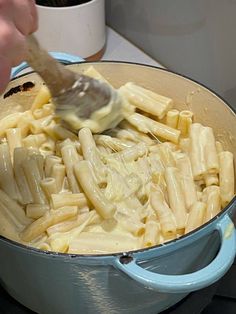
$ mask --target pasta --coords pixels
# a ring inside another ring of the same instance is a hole
[[[195,229],[203,224],[204,220],[205,213],[206,209],[206,204],[203,202],[196,201],[198,202],[194,203],[190,209],[190,211],[186,224],[185,233],[187,233]]]
[[[206,223],[208,221],[219,213],[221,209],[221,205],[220,190],[219,186],[207,186],[203,191],[203,198],[206,203],[206,212],[205,219]]]
[[[185,201],[185,205],[187,209],[188,210],[197,200],[197,194],[192,173],[191,165],[189,157],[185,154],[181,154],[176,155],[176,160],[177,168],[179,169],[180,173],[183,190],[184,197]]]
[[[138,130],[144,133],[150,133],[158,137],[160,137],[166,140],[171,141],[174,143],[178,143],[179,138],[180,134],[180,131],[170,127],[162,123],[160,123],[143,115],[136,113],[130,115],[127,119],[133,126],[137,127]]]
[[[10,153],[9,146],[7,143],[2,143],[4,144],[0,144],[0,157],[1,155],[0,162],[0,188],[4,190],[12,199],[16,200],[20,199],[19,198],[17,187],[14,176]]]
[[[165,173],[165,177],[169,199],[170,207],[172,210],[174,214],[176,222],[177,228],[181,230],[185,228],[186,219],[187,215],[186,214],[187,212],[184,199],[184,196],[181,184],[180,178],[180,174],[177,168],[173,167],[167,167]]]
[[[187,136],[189,132],[190,125],[192,124],[192,120],[193,114],[191,111],[186,110],[179,112],[179,116],[177,126],[177,130],[178,128],[181,132],[182,136]]]
[[[11,128],[6,131],[6,135],[9,147],[11,157],[13,157],[14,152],[15,148],[20,147],[22,147],[22,140],[21,129],[19,128]]]
[[[89,162],[84,160],[84,161],[79,162],[75,167],[75,173],[78,180],[84,191],[86,191],[86,195],[100,215],[104,218],[109,218],[113,216],[115,211],[115,206],[106,199],[106,198],[99,189],[94,178],[93,170]]]
[[[68,206],[76,206],[80,208],[84,208],[83,207],[88,205],[88,203],[87,199],[83,193],[75,193],[71,194],[51,194],[51,198],[52,206],[54,209],[57,209],[61,207]]]
[[[37,219],[41,217],[49,210],[49,206],[45,204],[35,204],[31,203],[26,206],[26,213],[27,217],[34,219]]]
[[[166,115],[166,124],[171,127],[176,129],[178,125],[179,115],[179,111],[176,109],[171,109],[173,110],[169,110]]]
[[[227,205],[233,197],[234,195],[234,178],[232,174],[233,174],[234,170],[233,160],[233,156],[232,152],[224,151],[220,153],[219,152],[220,171],[219,169],[220,187],[221,201],[223,207]]]
[[[29,188],[31,192],[34,202],[34,203],[39,204],[46,204],[47,202],[46,197],[42,190],[41,185],[40,187],[41,177],[40,172],[38,167],[37,160],[29,156],[23,161],[21,165],[28,183]]]
[[[173,105],[173,100],[169,98],[159,95],[153,92],[142,87],[129,82],[120,88],[120,90],[131,103],[139,109],[158,117],[160,119],[164,117],[166,113]]]
[[[103,254],[134,250],[154,246],[179,237],[192,231],[219,214],[235,195],[233,154],[225,150],[221,142],[215,139],[213,129],[196,122],[193,113],[188,110],[180,111],[174,108],[174,100],[149,90],[134,83],[129,82],[118,89],[129,109],[123,120],[116,127],[101,134],[92,134],[90,127],[84,127],[76,134],[67,128],[55,114],[49,91],[43,84],[30,109],[22,113],[12,113],[0,120],[0,235],[39,249],[66,253],[93,254]],[[85,73],[103,81],[107,80],[91,66]]]

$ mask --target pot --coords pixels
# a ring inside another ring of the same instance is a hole
[[[1,283],[11,296],[24,305],[37,313],[44,314],[106,313],[113,314],[120,313],[124,314],[159,313],[178,302],[191,292],[210,285],[222,277],[230,267],[233,262],[236,251],[236,232],[231,219],[235,211],[236,201],[235,197],[220,214],[196,230],[176,240],[147,249],[100,256],[96,255],[80,255],[58,254],[27,247],[0,236],[0,279]],[[177,108],[194,110],[196,120],[214,128],[216,137],[223,142],[224,148],[236,153],[236,143],[235,139],[236,129],[236,116],[232,109],[221,98],[205,87],[196,82],[172,72],[151,66],[119,62],[86,62],[67,66],[76,71],[82,71],[92,64],[103,75],[116,87],[129,81],[133,81],[151,89],[158,89],[159,93],[174,99]],[[31,90],[15,94],[0,101],[0,107],[4,110],[6,104],[19,110],[28,108],[41,84],[39,77],[35,73],[30,73],[13,80],[9,83],[8,90],[27,81],[35,82],[35,86]]]

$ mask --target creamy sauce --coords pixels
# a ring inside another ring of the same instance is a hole
[[[128,103],[118,91],[113,93],[110,102],[105,106],[93,112],[89,119],[83,119],[79,118],[73,110],[67,110],[61,115],[62,119],[68,123],[74,130],[78,130],[84,127],[88,127],[93,133],[99,133],[104,131],[115,127],[126,117],[130,115],[134,112],[134,107]]]

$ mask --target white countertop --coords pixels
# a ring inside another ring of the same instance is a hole
[[[163,67],[163,66],[149,56],[141,50],[115,31],[109,27],[107,27],[107,42],[105,52],[101,60],[127,61],[132,62],[137,62],[145,64]]]
[[[144,52],[129,41],[108,26],[106,27],[107,33],[107,38],[105,52],[101,60],[123,61],[134,62],[161,67],[163,66]],[[16,76],[32,71],[30,67],[21,71]]]

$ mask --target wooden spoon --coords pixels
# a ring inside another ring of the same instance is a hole
[[[107,84],[92,78],[72,71],[68,69],[51,57],[48,52],[41,47],[34,35],[31,35],[27,37],[28,51],[26,61],[41,77],[44,81],[49,89],[52,96],[52,100],[56,107],[56,114],[58,115],[70,125],[70,127],[76,130],[76,126],[67,118],[68,112],[72,113],[80,119],[84,120],[91,119],[91,115],[95,112],[110,104],[114,107],[112,110],[116,110],[115,121],[114,120],[111,113],[111,119],[107,119],[105,124],[100,131],[113,127],[122,120],[121,100],[116,90],[115,90]]]

